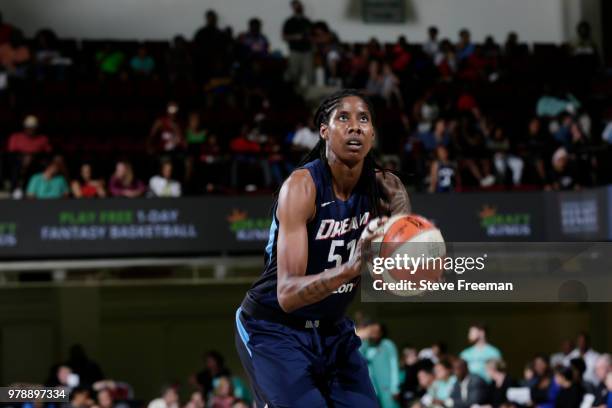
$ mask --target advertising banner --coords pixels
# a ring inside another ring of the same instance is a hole
[[[229,196],[170,199],[126,199],[22,201],[8,200],[0,201],[0,260],[63,259],[106,257],[126,257],[261,253],[268,240],[273,198],[269,196]],[[518,242],[585,241],[612,239],[612,233],[608,227],[608,195],[612,195],[612,187],[581,192],[485,193],[443,194],[411,194],[413,212],[431,219],[441,231],[446,242]]]

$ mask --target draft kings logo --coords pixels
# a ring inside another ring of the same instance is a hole
[[[15,247],[17,244],[17,224],[13,222],[0,222],[0,247]]]
[[[523,237],[532,235],[531,214],[527,213],[504,213],[498,212],[496,207],[485,204],[478,214],[480,219],[480,225],[485,231],[488,237]]]
[[[253,218],[248,216],[248,212],[234,208],[226,218],[229,224],[229,230],[235,235],[236,240],[245,242],[258,241],[267,241],[269,236],[269,230],[271,221],[271,217],[261,217]]]

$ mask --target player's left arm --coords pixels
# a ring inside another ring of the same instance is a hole
[[[394,174],[388,171],[377,171],[376,176],[377,182],[383,197],[379,204],[382,210],[383,214],[393,215],[403,213],[408,214],[412,212],[410,199],[405,187],[401,180]]]

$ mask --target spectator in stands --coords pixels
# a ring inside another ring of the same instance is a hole
[[[106,193],[103,179],[93,179],[93,172],[91,164],[87,163],[83,163],[80,168],[79,177],[71,182],[71,187],[72,195],[76,198],[99,198],[106,197]]]
[[[218,352],[213,350],[206,353],[204,357],[205,368],[201,371],[197,373],[192,377],[191,382],[199,386],[202,392],[205,396],[212,392],[214,388],[214,382],[222,377],[229,377],[231,372],[226,368],[223,356]]]
[[[440,192],[454,192],[459,184],[459,174],[457,171],[457,166],[455,162],[450,160],[448,150],[444,145],[438,145],[435,151],[435,155],[436,159],[431,162],[429,178],[430,182],[429,189],[429,193]]]
[[[234,159],[231,166],[231,186],[235,188],[244,185],[247,190],[254,191],[262,180],[258,180],[258,176],[263,177],[263,183],[268,187],[271,183],[271,176],[269,173],[269,167],[266,160],[261,155],[264,140],[260,139],[260,135],[256,127],[252,128],[245,124],[241,130],[240,134],[230,142],[230,150],[234,155]],[[248,169],[248,175],[243,169]]]
[[[605,384],[606,378],[612,371],[612,356],[609,354],[601,354],[595,362],[595,367],[594,371],[598,382],[591,385],[590,387],[590,391],[595,397],[593,404],[594,407],[606,406],[608,391]]]
[[[427,391],[427,395],[422,399],[427,402],[427,406],[433,405],[434,406],[444,406],[445,402],[449,400],[452,391],[456,382],[456,378],[453,374],[453,366],[451,361],[447,359],[443,359],[434,366],[434,370],[435,380]]]
[[[470,326],[468,333],[468,340],[471,345],[460,353],[460,358],[464,360],[468,365],[470,372],[479,376],[488,382],[491,380],[486,371],[486,361],[493,359],[501,359],[502,357],[498,348],[488,343],[487,338],[487,327],[482,323],[475,323]]]
[[[383,76],[381,70],[380,62],[375,59],[371,59],[368,65],[368,77],[365,88],[365,92],[374,99],[383,97]]]
[[[435,342],[429,347],[424,348],[419,351],[418,356],[419,360],[429,360],[434,364],[447,357],[447,346],[444,342],[438,341]]]
[[[508,403],[507,392],[510,387],[515,387],[516,383],[509,376],[506,371],[506,365],[504,361],[493,359],[486,362],[486,368],[488,375],[493,381],[489,384],[489,394],[488,401],[491,407],[496,408]]]
[[[0,45],[0,71],[5,71],[9,78],[18,79],[25,79],[28,73],[28,70],[32,56],[29,49],[26,44],[23,34],[20,30],[15,29],[11,31],[9,41]]]
[[[522,159],[511,153],[511,146],[509,138],[507,137],[503,128],[499,126],[494,128],[491,136],[486,139],[486,146],[493,158],[493,162],[499,179],[505,184],[508,177],[508,170],[510,170],[512,184],[516,186],[521,183],[524,164]]]
[[[589,23],[585,21],[580,21],[576,27],[576,31],[577,37],[573,41],[571,45],[572,47],[572,53],[575,55],[583,55],[596,56],[599,54],[597,45],[592,38],[592,32],[591,27]]]
[[[449,147],[451,140],[451,135],[446,120],[442,118],[438,118],[434,123],[433,129],[422,132],[418,132],[417,136],[424,148],[429,158],[432,158],[438,146]]]
[[[380,323],[373,323],[366,325],[367,329],[361,334],[366,336],[359,350],[368,363],[369,373],[381,407],[386,408],[397,407],[397,399],[399,395],[399,362],[397,349],[394,343],[387,337],[385,329]]]
[[[595,366],[600,354],[592,349],[590,343],[590,336],[585,331],[578,334],[576,341],[576,348],[569,354],[570,359],[577,358],[583,358],[586,368],[583,378],[584,380],[593,384],[597,384],[599,380],[598,379],[595,372]]]
[[[67,173],[62,156],[55,156],[42,172],[34,174],[29,180],[26,191],[27,198],[34,199],[51,199],[66,198],[70,191],[67,181]]]
[[[237,399],[233,404],[231,408],[250,408],[250,405],[245,401],[241,399]]]
[[[66,388],[68,392],[71,392],[75,387],[79,386],[79,377],[73,373],[72,369],[68,366],[63,364],[56,364],[51,367],[48,378],[45,383],[45,386],[50,387],[56,387],[60,386]]]
[[[149,182],[149,191],[156,197],[181,197],[181,184],[172,178],[173,168],[173,163],[169,160],[163,160],[161,164],[160,174],[152,177]]]
[[[353,51],[350,56],[349,71],[349,80],[345,82],[356,88],[364,88],[366,85],[368,77],[368,72],[370,57],[368,48],[360,44],[354,44]]]
[[[262,24],[260,18],[251,18],[248,23],[248,31],[239,35],[238,42],[242,48],[243,54],[247,59],[266,57],[269,51],[269,43],[267,37],[261,32]]]
[[[165,63],[170,81],[174,82],[174,81],[179,80],[188,81],[193,79],[194,65],[189,46],[185,38],[180,35],[174,36],[174,38],[171,46],[167,52],[165,58]]]
[[[231,47],[232,40],[228,33],[221,30],[218,26],[218,15],[214,10],[208,9],[205,14],[205,25],[196,31],[193,41],[196,54],[196,71],[201,82],[204,82],[214,76],[218,76],[222,75],[227,67],[227,60]]]
[[[94,402],[91,397],[88,389],[84,387],[77,387],[71,391],[69,399],[69,408],[89,408],[94,406]]]
[[[406,75],[408,69],[413,58],[412,54],[410,51],[408,42],[405,36],[399,36],[397,41],[392,50],[392,56],[390,62],[390,66],[393,72],[397,73],[400,79]]]
[[[392,71],[388,63],[381,64],[378,60],[371,60],[369,64],[369,75],[365,89],[366,93],[374,99],[381,99],[386,105],[388,107],[395,101],[399,107],[403,107],[403,98],[399,89],[399,80],[395,74]]]
[[[298,0],[294,0],[290,3],[294,14],[284,22],[282,30],[283,40],[287,42],[289,50],[288,66],[286,74],[288,80],[302,86],[307,86],[313,83],[314,78],[313,73],[314,63],[313,59],[311,31],[312,24],[308,18],[304,16],[303,4]]]
[[[207,130],[202,127],[200,113],[196,111],[193,111],[189,113],[187,124],[185,131],[185,140],[187,147],[187,151],[188,155],[185,162],[185,170],[184,179],[185,193],[195,192],[199,189],[194,184],[202,178],[200,162],[200,156],[203,151],[203,146],[207,138]]]
[[[38,132],[39,124],[38,118],[33,115],[27,115],[23,122],[23,130],[10,135],[7,145],[7,151],[11,156],[9,159],[11,171],[11,189],[21,189],[24,180],[29,177],[37,155],[49,153],[53,150],[47,136]]]
[[[308,118],[306,126],[301,123],[299,123],[292,139],[292,144],[293,148],[301,152],[308,152],[314,148],[321,138],[319,134],[318,129],[313,129],[314,127],[312,116]]]
[[[519,46],[519,38],[517,32],[509,32],[504,45],[504,55],[508,58],[514,57],[518,54]]]
[[[89,358],[85,352],[85,350],[81,344],[74,344],[70,347],[68,359],[66,362],[79,377],[80,379],[80,384],[87,387],[91,387],[96,382],[102,380],[104,376],[100,367],[97,363]]]
[[[531,376],[526,379],[526,386],[530,388],[531,400],[536,404],[548,405],[552,404],[558,391],[558,385],[554,380],[553,374],[549,362],[548,356],[544,354],[539,354],[534,357],[531,367]]]
[[[148,77],[152,75],[154,71],[156,65],[153,57],[149,55],[148,51],[145,45],[141,44],[138,48],[137,53],[130,60],[130,67],[134,75],[144,77]]]
[[[192,393],[190,399],[187,403],[183,408],[205,408],[206,404],[206,400],[201,391],[200,392],[199,390]]]
[[[165,114],[155,120],[149,134],[147,142],[147,148],[149,152],[173,152],[181,149],[185,144],[182,130],[178,118],[179,107],[176,102],[172,101],[167,104]]]
[[[433,365],[431,363],[427,364],[420,365],[417,375],[419,386],[416,393],[416,398],[421,398],[425,396],[427,392],[435,381],[435,377],[433,369]]]
[[[201,118],[200,113],[196,111],[190,112],[188,117],[187,126],[185,130],[185,137],[188,148],[189,154],[200,154],[202,145],[206,140],[207,130],[201,126]]]
[[[5,22],[2,13],[0,13],[0,45],[4,44],[10,40],[10,36],[14,28],[11,24]]]
[[[464,28],[459,31],[459,40],[457,44],[457,58],[460,62],[465,60],[473,54],[475,50],[475,45],[471,41],[471,35],[469,30]]]
[[[564,95],[553,92],[552,87],[546,84],[543,87],[543,92],[536,104],[536,112],[537,116],[542,117],[556,118],[557,117],[564,113],[575,114],[582,105],[580,101],[575,96],[570,93]]]
[[[268,184],[265,186],[275,188],[281,185],[282,183],[291,172],[294,167],[286,158],[280,143],[275,135],[271,135],[263,146],[263,151],[267,159],[267,163],[269,170],[264,171],[270,173],[271,181],[272,185]]]
[[[389,63],[383,63],[382,67],[381,78],[382,85],[381,96],[385,100],[387,107],[391,107],[394,102],[398,108],[403,109],[404,105],[404,101],[399,87],[400,83],[399,79],[394,73]]]
[[[23,122],[23,131],[14,133],[9,137],[7,150],[12,153],[26,154],[49,153],[52,149],[48,138],[46,135],[38,133],[39,122],[37,117],[33,115],[27,115]]]
[[[81,344],[75,344],[70,347],[68,360],[66,362],[77,375],[79,375],[80,380],[80,384],[85,386],[90,387],[96,382],[104,378],[102,371],[97,363],[89,358]]]
[[[486,382],[479,375],[471,374],[468,370],[468,363],[462,359],[458,359],[453,364],[453,371],[456,378],[456,381],[450,394],[449,400],[446,405],[450,405],[454,408],[469,408],[476,404],[479,405],[485,403],[487,396]]]
[[[99,72],[103,76],[113,76],[119,74],[122,68],[125,58],[124,52],[114,49],[111,43],[107,42],[102,49],[95,53],[95,59]]]
[[[474,126],[473,121],[473,115],[463,114],[459,122],[459,148],[463,164],[467,167],[471,174],[479,183],[481,187],[488,187],[494,184],[495,178],[491,173],[491,165],[487,150],[486,150],[484,137],[482,131]]]
[[[608,408],[612,407],[612,372],[609,372],[606,377],[605,382],[606,388],[608,392],[606,400],[607,404],[606,407]]]
[[[439,51],[440,47],[440,43],[438,37],[439,31],[436,26],[430,26],[428,29],[428,37],[427,41],[423,45],[423,50],[429,57],[433,59]]]
[[[29,48],[27,47],[23,33],[19,30],[14,29],[11,32],[9,41],[0,45],[0,68],[7,72],[9,78],[14,78],[23,79],[27,76],[31,55]]]
[[[435,55],[433,60],[440,76],[443,81],[451,81],[457,70],[458,60],[455,50],[452,44],[448,39],[444,39],[440,44],[439,51]]]
[[[572,339],[564,339],[560,345],[559,352],[552,354],[550,358],[550,363],[553,368],[560,366],[568,366],[570,358],[572,350],[573,352],[574,346]]]
[[[338,77],[339,71],[339,65],[342,59],[342,50],[337,35],[331,30],[326,22],[320,21],[312,24],[312,41],[315,52],[316,78],[316,85],[340,86],[342,80]]]
[[[216,384],[209,404],[211,408],[232,408],[233,403],[237,400],[235,396],[234,397],[232,383],[229,377],[223,376],[216,380]]]
[[[180,408],[179,396],[175,387],[173,386],[163,386],[160,397],[153,400],[148,404],[148,408]]]
[[[371,37],[366,46],[368,49],[368,53],[370,56],[370,58],[379,61],[383,61],[385,58],[385,51],[382,46],[379,40],[375,37]]]
[[[131,163],[127,161],[122,160],[117,162],[114,173],[109,180],[109,191],[112,196],[116,197],[135,198],[143,196],[146,191],[146,188],[143,182],[135,177]]]
[[[113,395],[109,389],[104,388],[99,391],[98,392],[96,399],[97,404],[99,408],[119,408],[117,403],[116,405],[115,402],[113,398]]]
[[[103,390],[108,391],[113,402],[115,406],[114,408],[129,408],[127,403],[124,401],[130,400],[134,398],[133,391],[132,387],[128,384],[124,382],[120,382],[108,379],[104,379],[95,382],[92,386],[92,390],[99,392]],[[114,403],[114,401],[123,401],[118,403]]]
[[[35,41],[35,46],[34,59],[36,66],[36,71],[35,76],[37,80],[42,80],[49,78],[57,80],[63,80],[65,76],[65,71],[66,67],[72,64],[71,60],[62,56],[57,46],[57,35],[51,30],[45,29],[40,31],[36,34]]]
[[[546,189],[559,190],[575,190],[580,189],[580,185],[578,181],[575,166],[572,160],[571,162],[567,150],[563,147],[559,147],[554,153],[551,160],[552,166],[549,177],[549,184]]]
[[[559,385],[559,390],[554,403],[554,408],[571,408],[580,407],[584,394],[584,390],[581,384],[575,381],[572,369],[567,367],[558,367],[554,373],[555,383]]]
[[[412,346],[405,346],[402,350],[402,354],[400,364],[400,397],[401,405],[405,406],[417,397],[416,393],[419,385],[418,378],[418,373],[420,366],[416,348]]]
[[[550,155],[550,150],[551,142],[549,134],[543,131],[540,118],[534,117],[529,122],[526,136],[520,141],[519,154],[527,165],[532,174],[530,181],[542,186],[546,183],[546,170],[545,161]]]
[[[435,97],[433,90],[426,90],[422,97],[415,101],[413,108],[413,116],[417,123],[417,132],[426,132],[431,131],[434,121],[439,118],[440,111],[440,107],[438,102]]]

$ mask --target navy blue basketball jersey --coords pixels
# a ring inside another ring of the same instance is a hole
[[[454,190],[455,184],[455,166],[451,163],[445,163],[439,160],[438,165],[438,178],[436,188],[436,192],[449,192]]]
[[[333,191],[330,171],[325,163],[318,159],[303,166],[310,173],[316,188],[316,215],[307,225],[308,241],[308,258],[306,274],[311,275],[333,268],[347,262],[354,251],[361,234],[370,219],[370,204],[364,188],[359,183],[347,201],[337,199]],[[262,276],[255,282],[247,293],[247,300],[284,313],[280,307],[277,297],[277,246],[279,222],[274,208],[268,243],[265,250],[265,267]],[[332,294],[319,302],[301,308],[291,313],[292,316],[307,319],[337,319],[343,316],[358,289],[359,277],[341,286]]]

